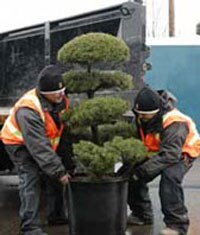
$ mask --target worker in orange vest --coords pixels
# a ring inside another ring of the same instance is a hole
[[[148,159],[140,165],[135,168],[129,184],[129,190],[128,203],[130,207],[131,213],[128,219],[128,224],[136,225],[153,224],[153,219],[152,206],[148,191],[147,183],[151,181],[160,174],[160,178],[159,194],[161,202],[161,208],[164,215],[164,221],[167,227],[161,231],[160,235],[186,235],[188,230],[189,221],[187,209],[184,203],[184,195],[182,185],[183,177],[192,165],[193,161],[199,156],[200,150],[200,138],[194,123],[191,118],[180,112],[174,105],[175,101],[174,97],[170,96],[168,92],[162,91],[156,92],[148,87],[144,87],[139,92],[135,100],[133,110],[135,114],[135,120],[140,138],[143,142],[149,152],[153,152],[152,157]]]
[[[39,73],[37,87],[24,94],[15,104],[11,110],[9,115],[1,131],[1,137],[6,149],[15,165],[19,176],[19,193],[21,204],[19,214],[20,212],[21,223],[20,234],[27,235],[45,235],[41,228],[39,220],[39,210],[41,187],[41,182],[47,179],[48,185],[52,185],[57,193],[56,198],[52,198],[52,188],[49,193],[50,196],[47,215],[50,224],[61,223],[67,222],[63,203],[63,186],[68,183],[70,176],[66,170],[61,159],[56,152],[63,129],[63,124],[61,121],[61,112],[68,109],[68,100],[65,96],[65,87],[63,82],[61,69],[56,65],[48,65]]]

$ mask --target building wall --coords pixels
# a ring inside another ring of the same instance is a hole
[[[195,121],[198,128],[200,131],[200,45],[151,45],[151,53],[149,61],[152,65],[152,69],[146,74],[145,79],[145,83],[156,89],[167,89],[175,95],[178,100],[177,107],[185,113],[192,117]]]

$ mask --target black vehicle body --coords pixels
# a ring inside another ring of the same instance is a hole
[[[121,4],[83,14],[76,16],[45,23],[10,31],[0,34],[0,126],[2,126],[8,114],[11,107],[20,96],[27,90],[33,88],[36,84],[37,74],[45,65],[56,62],[56,58],[57,52],[63,44],[75,37],[75,36],[90,32],[101,32],[108,33],[121,38],[127,43],[130,48],[131,54],[131,60],[124,64],[122,69],[129,73],[133,76],[133,82],[135,86],[134,90],[128,91],[120,94],[132,101],[135,93],[143,84],[143,77],[145,66],[145,60],[149,53],[148,49],[145,45],[145,8],[140,1],[129,1]],[[6,170],[8,166],[3,146],[0,149],[0,171]]]

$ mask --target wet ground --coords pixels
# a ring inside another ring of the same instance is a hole
[[[0,235],[17,235],[19,226],[19,220],[18,213],[19,201],[17,187],[17,181],[18,181],[16,176],[0,176]],[[186,202],[189,212],[191,223],[189,230],[188,235],[200,235],[200,158],[195,163],[193,167],[190,171],[186,176],[184,182],[185,198]],[[154,209],[155,218],[153,226],[132,226],[127,228],[126,235],[158,235],[160,230],[164,227],[162,220],[162,215],[160,211],[160,205],[158,195],[158,186],[159,178],[150,183],[150,191]],[[68,226],[63,226],[49,227],[45,224],[45,220],[44,213],[42,213],[41,217],[44,231],[48,233],[48,235],[69,235]]]

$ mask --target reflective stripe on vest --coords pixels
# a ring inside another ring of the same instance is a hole
[[[2,141],[6,144],[22,144],[24,143],[21,131],[20,130],[16,121],[15,116],[16,111],[21,107],[29,107],[32,109],[37,111],[40,115],[43,121],[44,121],[44,114],[42,110],[41,104],[40,104],[39,100],[36,95],[36,91],[37,90],[33,89],[24,94],[16,103],[12,109],[11,108],[10,113],[8,117],[5,122],[1,131]]]
[[[15,114],[17,110],[21,107],[28,107],[38,112],[45,125],[45,133],[48,138],[50,141],[53,149],[56,150],[56,149],[58,145],[63,128],[63,124],[62,123],[59,129],[58,129],[52,118],[48,112],[42,110],[42,107],[40,102],[36,94],[36,90],[34,89],[25,94],[14,106],[10,112],[10,114],[5,123],[3,127],[1,132],[2,140],[5,144],[24,144],[24,142],[20,128],[19,128],[15,118]],[[68,101],[66,98],[65,103],[66,107],[64,108],[68,109]]]
[[[56,150],[58,145],[60,141],[60,135],[59,137],[53,138],[49,138],[50,141],[53,149]]]
[[[63,130],[64,126],[61,122],[61,124],[59,130],[57,127],[51,116],[48,112],[44,112],[45,116],[45,131],[46,135],[49,139],[52,147],[55,151],[56,150],[59,143],[61,134]]]
[[[191,118],[185,115],[176,109],[173,109],[173,110],[167,113],[163,116],[163,128],[165,128],[174,122],[185,122],[188,127],[189,132],[187,136],[184,144],[182,148],[182,153],[185,153],[191,157],[198,157],[200,153],[200,137],[195,125]],[[160,141],[159,135],[154,133],[148,133],[145,137],[142,128],[139,129],[140,133],[141,139],[146,147],[147,147],[148,151],[156,152],[159,151],[159,147]]]
[[[187,154],[191,157],[198,157],[200,154],[200,137],[195,124],[191,118],[186,115],[182,113],[178,110],[177,109],[173,109],[173,110],[169,112],[164,115],[163,120],[163,127],[165,128],[174,122],[185,122],[188,128],[189,132],[187,136],[184,144],[182,148],[182,153],[186,153]]]

